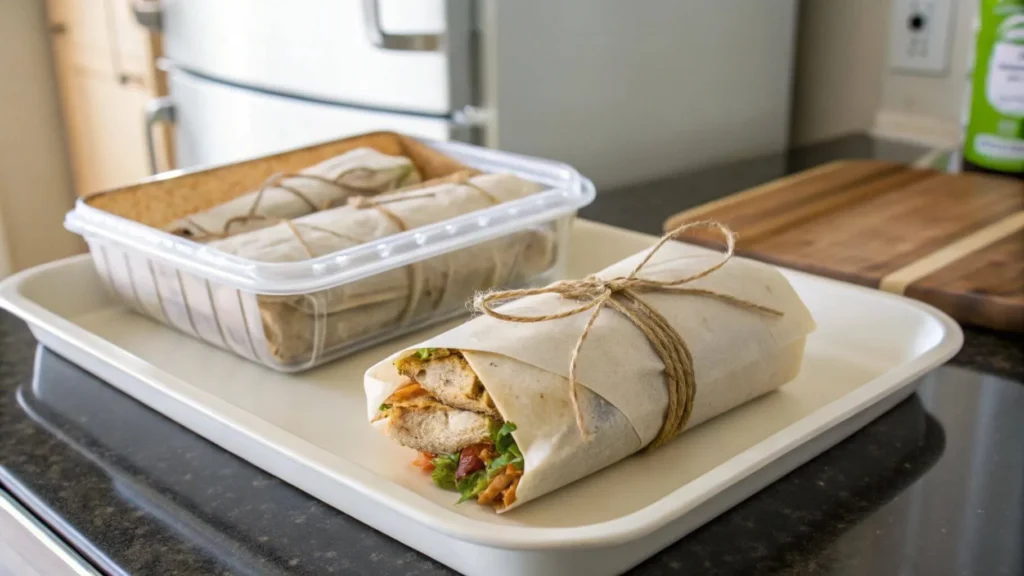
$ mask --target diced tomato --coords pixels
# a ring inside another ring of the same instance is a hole
[[[412,399],[421,396],[426,395],[428,392],[416,383],[412,383],[396,390],[385,400],[385,403],[390,404]]]
[[[413,465],[419,468],[426,473],[430,473],[436,468],[432,462],[432,460],[436,457],[434,454],[425,452],[420,452],[416,459],[413,461]]]
[[[458,465],[455,477],[457,481],[472,473],[485,468],[486,464],[481,457],[481,453],[487,450],[491,449],[492,445],[488,443],[472,444],[466,447],[461,451]]]

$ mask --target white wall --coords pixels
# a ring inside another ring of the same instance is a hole
[[[949,66],[945,74],[940,76],[913,75],[885,69],[882,96],[874,130],[879,134],[899,138],[914,139],[944,145],[956,145],[961,131],[961,113],[970,62],[969,57],[974,40],[973,21],[977,10],[978,0],[955,0],[954,27],[951,36]]]
[[[62,228],[63,214],[73,206],[74,197],[65,148],[56,82],[50,57],[48,32],[43,1],[37,0],[0,0],[0,72],[4,80],[0,83],[0,221],[0,275],[82,251],[84,247],[78,238]]]
[[[978,8],[978,0],[955,0],[955,10],[949,57],[949,66],[944,75],[938,76],[913,75],[887,70],[882,95],[882,100],[874,127],[877,133],[891,137],[920,140],[944,146],[955,146],[962,131],[961,116],[974,37],[974,18]]]
[[[956,146],[961,130],[960,116],[973,37],[972,26],[978,0],[955,0],[954,28],[951,35],[950,64],[946,72],[937,76],[909,74],[890,69],[888,63],[889,24],[894,0],[802,0],[801,5],[793,110],[793,140],[795,144],[804,144],[854,132],[872,132],[880,136],[946,146]]]
[[[886,44],[879,41],[887,29],[891,0],[802,0],[800,9],[793,108],[793,143],[799,145],[824,140],[845,134],[870,131],[882,97]]]

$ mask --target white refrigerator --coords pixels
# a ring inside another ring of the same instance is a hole
[[[139,16],[142,22],[162,30],[171,96],[151,104],[146,122],[174,121],[179,167],[220,164],[373,130],[392,130],[433,139],[465,141],[569,162],[606,189],[704,165],[781,150],[787,146],[796,18],[796,0],[643,0],[247,0],[161,0]]]

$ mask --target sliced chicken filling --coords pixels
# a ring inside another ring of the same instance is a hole
[[[486,390],[461,353],[446,349],[420,349],[413,355],[395,362],[397,370],[409,379],[409,384],[397,390],[381,405],[378,419],[387,419],[387,433],[395,442],[421,452],[414,464],[431,475],[434,482],[441,488],[459,492],[461,496],[460,502],[474,499],[480,504],[493,506],[500,510],[515,502],[516,489],[523,472],[523,457],[511,434],[516,429],[513,423],[503,421]]]

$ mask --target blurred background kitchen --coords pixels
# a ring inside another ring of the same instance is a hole
[[[567,161],[594,180],[601,192],[683,171],[774,152],[857,132],[923,144],[936,152],[921,162],[941,162],[940,152],[957,148],[976,0],[750,0],[621,2],[616,0],[416,0],[162,0],[2,0],[0,10],[0,275],[85,250],[78,238],[64,231],[61,222],[76,196],[124,185],[158,172],[232,161],[381,128],[436,139],[455,139]]]

